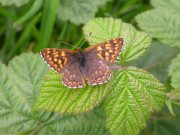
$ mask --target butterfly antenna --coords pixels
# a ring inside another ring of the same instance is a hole
[[[81,48],[82,46],[87,40],[84,40],[80,46],[77,48]],[[92,32],[90,32],[88,36],[88,39],[92,34]]]
[[[66,42],[60,39],[56,40],[59,41],[60,41],[60,42],[70,46],[76,49],[78,48],[74,46],[73,45]]]

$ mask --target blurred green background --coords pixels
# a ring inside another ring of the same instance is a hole
[[[140,20],[136,21],[136,16],[150,10],[154,7],[149,0],[78,0],[0,0],[0,60],[7,65],[12,58],[25,52],[34,52],[38,53],[41,49],[49,47],[60,48],[72,48],[58,41],[59,39],[77,46],[83,42],[84,38],[82,31],[83,25],[93,18],[98,17],[108,17],[119,18],[126,22],[131,24],[135,27],[140,30],[139,24],[141,24]],[[149,71],[155,75],[166,86],[168,91],[172,90],[171,79],[168,75],[168,69],[172,59],[175,58],[180,51],[179,47],[169,46],[169,42],[161,42],[161,37],[156,37],[147,30],[153,39],[152,45],[142,57],[131,64],[135,66],[140,67]],[[149,121],[147,127],[140,133],[143,135],[176,135],[180,134],[180,110],[178,107],[179,103],[175,102],[174,106],[173,106],[176,117],[172,115],[166,107],[159,113],[153,115]],[[178,32],[171,33],[167,31],[167,34],[173,35],[174,39],[178,41],[180,37]],[[178,10],[180,14],[180,4],[175,8],[177,9],[174,18],[178,18]],[[179,18],[172,23],[179,27]],[[167,18],[165,23],[168,23],[168,17],[172,16],[168,14],[165,14]],[[178,28],[172,26],[173,30]],[[168,5],[160,5],[164,7]],[[87,42],[84,47],[88,45]]]
[[[76,45],[81,43],[83,39],[81,28],[87,21],[95,17],[107,17],[120,18],[124,21],[136,25],[134,18],[137,14],[147,9],[151,8],[148,0],[104,0],[100,1],[92,0],[77,0],[73,1],[69,0],[52,0],[54,1],[46,0],[38,0],[34,1],[30,0],[14,0],[16,1],[8,0],[1,0],[0,11],[0,40],[1,44],[0,49],[0,58],[3,62],[7,63],[13,57],[21,53],[31,51],[35,52],[39,52],[42,48],[51,47],[63,47],[65,46],[56,40],[60,39],[66,42]],[[68,48],[67,44],[65,47]]]

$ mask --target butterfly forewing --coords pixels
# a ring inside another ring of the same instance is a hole
[[[121,51],[123,44],[123,39],[121,38],[116,38],[109,40],[105,42],[101,43],[100,44],[89,47],[86,49],[84,50],[87,52],[96,53],[97,56],[102,59],[109,63],[115,63]]]
[[[64,49],[46,48],[47,49],[43,49],[40,53],[44,60],[51,68],[59,73],[62,73],[62,83],[66,86],[70,88],[80,88],[84,87],[84,79],[82,77],[82,73],[81,75],[79,64],[75,58],[74,55],[76,52],[77,51],[72,51]]]
[[[62,68],[66,65],[68,61],[68,57],[70,57],[73,53],[74,52],[69,50],[63,49],[47,48],[45,49],[43,49],[40,53],[45,62],[53,69],[59,73],[61,72]]]

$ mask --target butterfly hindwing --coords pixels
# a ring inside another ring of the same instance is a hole
[[[102,84],[106,82],[110,79],[111,73],[111,71],[107,64],[99,58],[98,58],[95,56],[87,56],[86,59],[86,65],[85,67],[81,67],[81,71],[83,76],[87,81],[89,85],[95,85]]]
[[[115,63],[115,62],[119,55],[121,51],[123,44],[123,39],[121,38],[116,38],[109,40],[105,42],[101,43],[100,44],[89,47],[86,49],[84,50],[87,52],[96,53],[97,56],[102,59],[109,63]]]
[[[62,70],[62,80],[63,84],[69,88],[83,88],[85,85],[84,78],[83,80],[82,74],[80,70],[80,68],[79,64],[76,60],[72,59],[74,58],[72,57],[65,67]]]
[[[45,49],[43,49],[40,53],[45,62],[54,70],[58,72],[59,73],[61,72],[62,68],[66,65],[68,61],[68,57],[72,55],[73,53],[74,52],[69,50],[63,49],[47,48]]]

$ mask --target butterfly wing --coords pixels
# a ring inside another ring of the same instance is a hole
[[[43,49],[40,53],[45,62],[54,70],[57,72],[62,74],[62,83],[66,86],[70,88],[81,88],[85,86],[84,80],[80,71],[79,64],[75,58],[74,55],[76,52],[77,51],[73,51],[64,49],[46,48],[47,49]]]
[[[101,59],[105,60],[107,63],[112,64],[116,62],[116,60],[118,57],[121,51],[123,44],[123,38],[115,38],[110,40],[109,40],[105,42],[101,43],[100,44],[89,47],[83,51],[85,51],[86,52],[90,54],[88,55],[95,55],[95,54]]]
[[[86,59],[86,65],[83,67],[81,67],[81,71],[83,76],[87,81],[89,85],[95,85],[102,84],[108,81],[111,75],[111,71],[107,64],[102,60],[95,55],[93,56],[88,56],[87,54]]]
[[[50,48],[47,48],[43,49],[40,53],[45,62],[54,70],[59,73],[60,73],[63,67],[67,64],[68,60],[68,58],[72,56],[74,52],[69,50],[63,49]]]
[[[62,83],[69,88],[83,88],[85,86],[85,82],[83,78],[82,74],[80,70],[80,67],[79,62],[75,59],[73,58],[75,57],[71,57],[70,59],[69,57],[69,61],[62,70]]]

